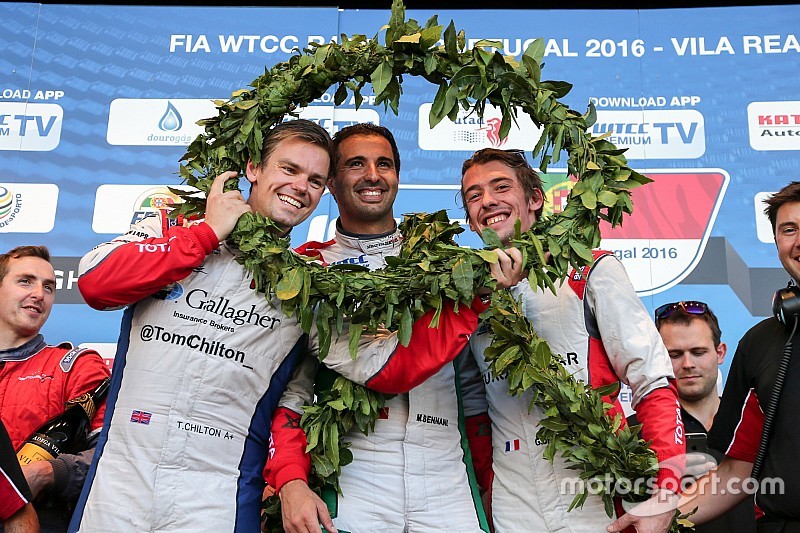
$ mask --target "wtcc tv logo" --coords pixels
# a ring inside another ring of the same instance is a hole
[[[60,141],[63,119],[63,110],[60,105],[55,104],[16,102],[1,102],[0,107],[0,150],[31,151],[50,151],[56,148]]]
[[[597,119],[591,130],[592,136],[608,135],[606,139],[621,149],[627,148],[625,155],[628,159],[689,159],[701,157],[705,152],[705,140],[704,117],[698,110],[651,110],[627,111],[597,111]]]

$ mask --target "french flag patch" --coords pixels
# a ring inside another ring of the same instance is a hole
[[[130,421],[136,423],[147,425],[149,425],[152,415],[153,414],[145,411],[133,410]]]
[[[510,441],[506,441],[505,446],[505,452],[508,453],[514,451],[518,451],[520,448],[520,441],[519,439],[515,439]]]

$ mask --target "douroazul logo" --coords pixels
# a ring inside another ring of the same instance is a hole
[[[182,118],[180,114],[173,104],[168,100],[165,112],[158,124],[158,128],[163,131],[178,131],[182,126]]]
[[[12,222],[22,206],[22,198],[21,194],[15,194],[7,187],[0,186],[0,227],[3,227]]]
[[[203,132],[203,128],[195,123],[199,120],[214,115],[218,112],[212,99],[172,99],[116,99],[111,102],[108,121],[107,142],[112,145],[141,146],[187,146],[199,134]]]
[[[148,190],[136,199],[134,206],[134,211],[130,224],[134,224],[152,213],[169,209],[175,204],[181,201],[179,197],[173,193],[166,187],[157,187]]]

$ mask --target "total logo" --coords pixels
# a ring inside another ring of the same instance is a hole
[[[705,140],[704,117],[698,110],[653,110],[647,109],[639,111],[597,111],[597,119],[591,130],[593,136],[607,135],[606,139],[621,149],[626,148],[625,156],[629,159],[691,159],[701,157],[705,152]]]
[[[53,184],[34,184],[0,183],[0,233],[48,233],[54,226],[55,215],[59,188]]]
[[[59,145],[63,120],[63,110],[60,105],[48,103],[0,102],[0,150],[29,151],[51,151]]]
[[[418,136],[420,148],[424,150],[455,151],[467,151],[490,147],[532,151],[541,135],[541,131],[526,114],[520,113],[517,118],[517,124],[513,124],[506,139],[501,139],[499,134],[502,117],[501,111],[496,107],[487,105],[483,117],[479,117],[475,114],[461,109],[453,122],[446,117],[432,129],[429,120],[432,103],[425,103],[420,106],[418,118]]]
[[[202,127],[196,124],[197,121],[217,114],[216,106],[211,99],[116,99],[111,102],[107,134],[107,142],[112,145],[142,146],[146,145],[157,146],[186,146],[204,131]]]
[[[782,102],[753,102],[747,106],[749,138],[751,147],[755,150],[800,150],[800,101],[784,101]]]

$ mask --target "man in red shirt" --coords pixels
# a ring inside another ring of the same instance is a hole
[[[40,332],[51,311],[55,294],[55,276],[47,248],[40,246],[20,246],[0,256],[0,418],[7,429],[14,449],[19,449],[25,440],[43,423],[64,411],[66,402],[96,388],[110,373],[97,352],[73,347],[69,342],[53,346],[47,344]],[[51,460],[35,461],[23,466],[23,472],[32,493],[43,531],[66,531],[71,509],[78,496],[90,464],[93,451],[91,444],[90,449],[76,454],[62,454]],[[98,433],[103,421],[104,405],[100,405],[91,424],[90,444]]]

